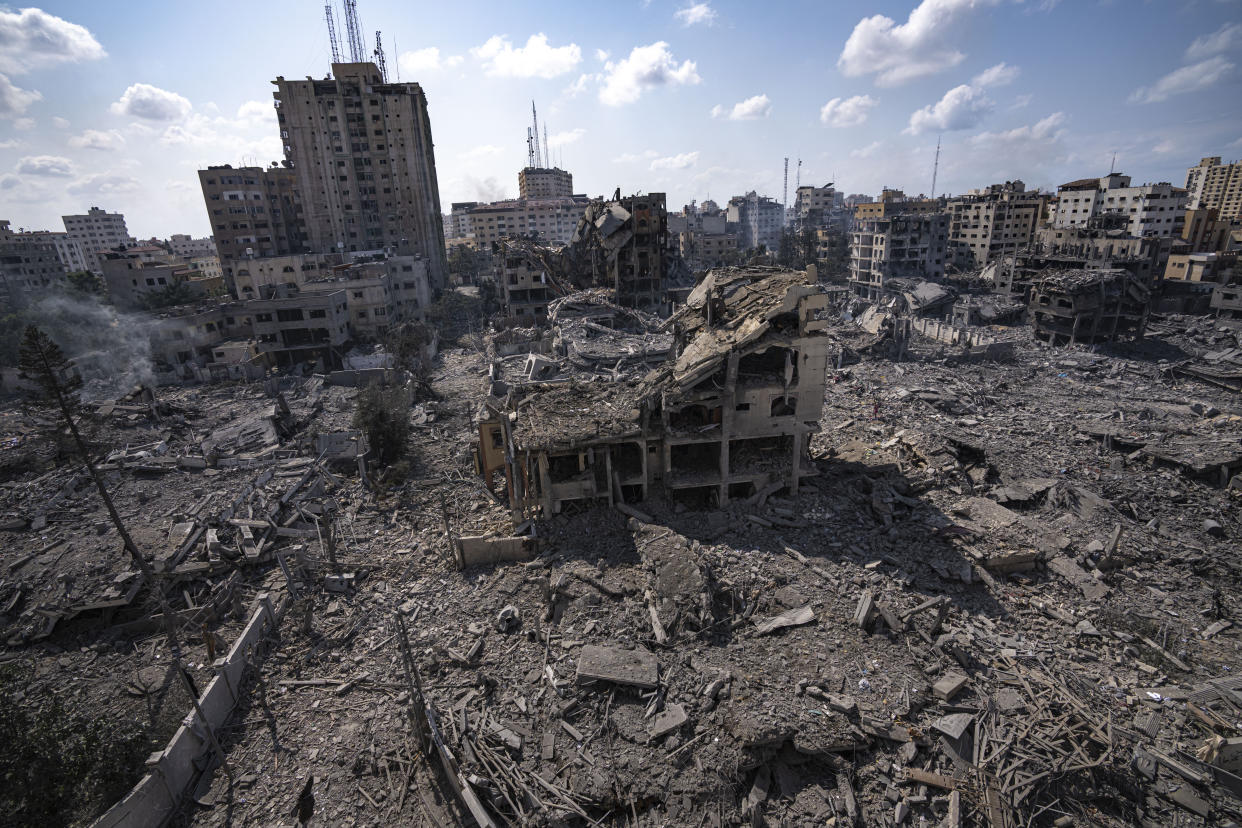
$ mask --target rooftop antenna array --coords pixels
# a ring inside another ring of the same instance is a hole
[[[365,62],[367,54],[364,40],[361,33],[357,10],[357,0],[343,0],[344,13],[346,29],[346,38],[349,48],[351,61],[355,63]]]
[[[541,166],[543,157],[541,149],[538,123],[535,103],[532,99],[532,117],[533,127],[532,132],[534,143],[534,162],[532,166],[537,167]]]
[[[787,223],[787,218],[786,214],[787,208],[788,184],[788,177],[789,157],[784,157],[784,176],[782,205],[782,226]]]
[[[1110,167],[1109,176],[1113,175],[1115,171],[1116,151],[1114,151],[1112,155],[1112,162],[1110,163]]]
[[[526,137],[528,153],[528,158],[527,167],[531,168],[536,167],[534,153],[534,140],[532,134],[531,127],[526,127]]]
[[[376,46],[373,52],[382,79],[384,83],[388,83],[388,72],[386,64],[386,59],[382,43],[382,35],[380,30],[375,31],[375,40]]]
[[[800,190],[800,178],[802,162],[802,159],[798,158],[797,161],[796,175],[795,190],[795,194],[799,188]]]
[[[331,0],[327,1],[324,6],[324,13],[327,26],[331,49],[332,63],[336,64],[341,62],[340,48],[340,43],[337,35],[334,9]]]
[[[935,156],[931,193],[933,200],[936,196],[936,184],[938,173],[938,166],[941,143],[940,137],[938,136],[937,146]]]
[[[551,168],[550,153],[550,145],[548,141],[547,125],[546,120],[543,129],[544,168]]]

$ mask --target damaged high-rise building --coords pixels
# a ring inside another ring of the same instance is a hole
[[[593,363],[617,381],[584,382],[599,375],[581,370],[582,360],[570,361],[566,351],[564,373],[528,370],[524,380],[508,381],[493,372],[492,392],[480,425],[480,468],[494,485],[493,474],[501,474],[515,519],[555,513],[574,502],[638,503],[658,490],[673,498],[698,504],[720,504],[783,488],[796,491],[802,477],[810,473],[809,439],[817,429],[823,403],[828,347],[820,312],[827,306],[827,294],[806,273],[767,268],[741,268],[710,271],[673,319],[673,341],[662,345],[651,333],[617,334],[613,354],[599,354]],[[616,369],[627,362],[640,369],[648,364],[646,350],[637,343],[649,343],[658,355],[667,346],[668,358],[645,375],[617,378]]]

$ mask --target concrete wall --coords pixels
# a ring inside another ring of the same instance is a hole
[[[286,604],[283,598],[274,607],[267,592],[258,596],[250,620],[228,654],[215,662],[216,675],[201,694],[199,701],[206,723],[191,709],[163,751],[152,755],[148,762],[149,771],[126,796],[93,823],[93,828],[156,828],[166,823],[178,809],[183,794],[198,776],[200,767],[214,765],[215,761],[203,724],[215,731],[227,722],[240,697],[240,684],[247,663],[270,629],[278,625]]]

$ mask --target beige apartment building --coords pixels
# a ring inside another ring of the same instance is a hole
[[[546,243],[569,243],[590,199],[584,196],[559,198],[537,199],[516,199],[478,205],[467,209],[468,221],[468,234],[480,249],[489,249],[494,243],[511,236],[533,236]]]
[[[294,171],[286,167],[248,167],[234,168],[229,164],[197,171],[223,274],[231,290],[235,282],[238,262],[246,258],[289,255],[305,251],[305,243],[300,225],[300,211]]]
[[[1220,220],[1242,219],[1242,161],[1235,161],[1228,164],[1221,164],[1221,156],[1203,158],[1197,166],[1188,169],[1186,184],[1190,208],[1216,208]]]
[[[527,167],[519,171],[519,199],[551,199],[573,196],[572,174],[567,171],[557,168]]]
[[[87,268],[98,275],[102,275],[102,251],[128,246],[132,243],[123,214],[117,213],[109,213],[99,207],[91,207],[86,214],[62,216],[67,236],[71,239],[78,242],[81,248]]]
[[[967,268],[982,267],[1005,255],[1010,255],[1030,243],[1050,198],[1037,192],[1027,192],[1021,180],[992,185],[980,191],[974,191],[949,203],[950,221],[949,241],[951,254],[960,266]]]
[[[1182,233],[1188,191],[1165,182],[1132,186],[1130,176],[1115,173],[1104,177],[1081,179],[1061,185],[1049,210],[1049,224],[1054,227],[1088,227],[1095,218],[1108,213],[1125,219],[1127,232],[1133,236],[1177,237]]]
[[[377,66],[370,62],[332,64],[332,78],[294,81],[279,77],[274,81],[278,121],[287,159],[295,172],[309,248],[317,252],[354,252],[386,249],[426,258],[433,287],[444,286],[447,266],[431,129],[426,96],[418,83],[385,83]]]

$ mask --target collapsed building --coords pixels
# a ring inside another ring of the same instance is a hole
[[[1142,338],[1146,327],[1151,293],[1148,285],[1133,273],[1120,269],[1101,270],[1059,270],[1042,272],[1032,286],[1028,314],[1035,336],[1052,344],[1112,342],[1122,337]]]
[[[568,245],[547,245],[528,238],[511,238],[500,241],[494,274],[506,316],[520,324],[543,324],[547,319],[548,304],[556,297],[592,287],[609,288],[617,305],[661,313],[668,312],[667,281],[672,264],[669,254],[665,194],[659,193],[621,197],[619,189],[611,201],[594,201],[586,206]]]
[[[678,501],[714,506],[784,488],[796,492],[800,479],[811,472],[805,458],[823,406],[828,342],[820,312],[827,307],[827,294],[804,272],[752,267],[711,271],[689,297],[687,305],[663,324],[672,327],[672,348],[663,364],[640,377],[636,371],[608,382],[597,373],[585,371],[551,382],[540,380],[507,382],[493,371],[492,388],[480,423],[479,466],[489,483],[501,473],[515,523],[540,514],[558,514],[570,503],[606,502],[611,505],[641,502],[658,490]],[[627,355],[620,353],[596,363],[616,363]],[[638,369],[648,364],[646,356],[633,362]],[[582,345],[570,336],[571,347],[581,353]]]

